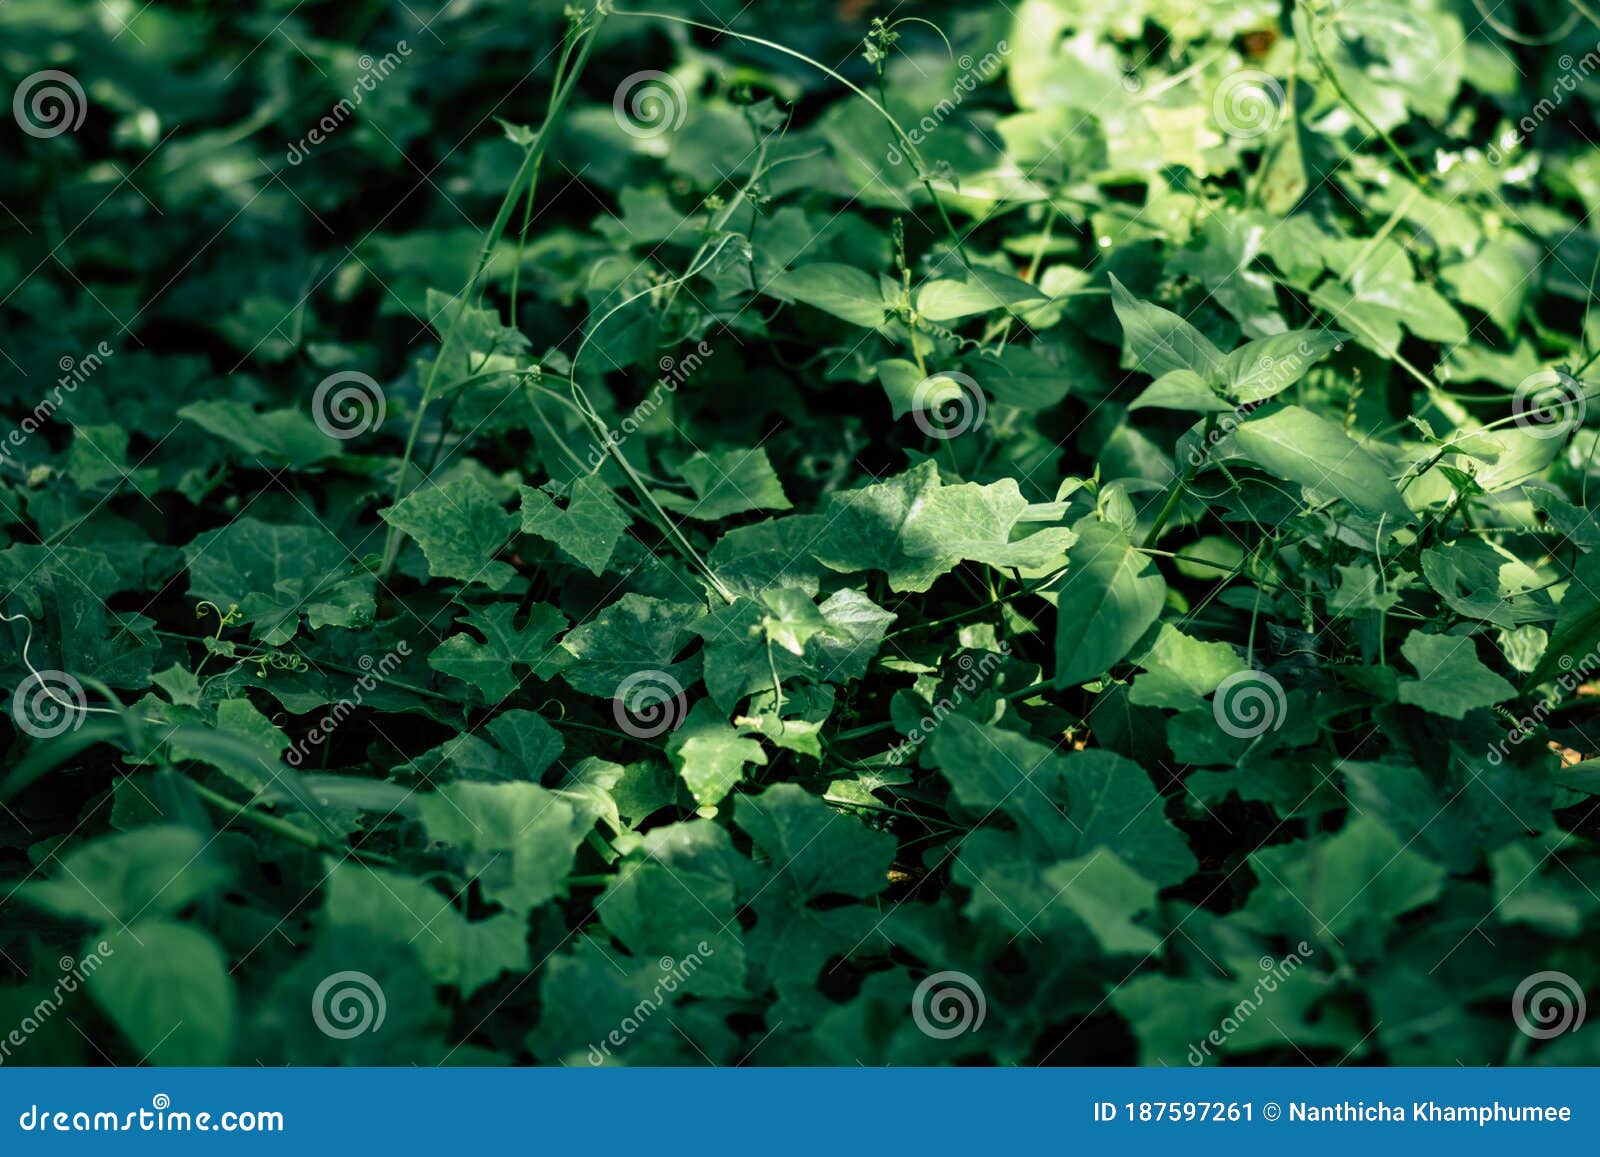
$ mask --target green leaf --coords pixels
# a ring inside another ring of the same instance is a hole
[[[1058,564],[1076,536],[1066,528],[1052,528],[1012,539],[1029,506],[1012,478],[984,486],[974,483],[943,487],[934,463],[926,460],[912,470],[883,482],[832,496],[824,516],[827,522],[811,548],[817,559],[832,570],[885,570],[894,589],[921,592],[964,559],[999,567],[1039,567]]]
[[[815,307],[856,325],[875,328],[882,324],[888,307],[876,279],[854,266],[831,263],[815,263],[793,269],[775,278],[770,287],[779,294]]]
[[[159,825],[101,837],[59,857],[59,872],[51,879],[25,882],[16,888],[16,896],[60,916],[115,926],[145,916],[173,915],[229,880],[228,873],[208,853],[208,843],[199,831],[175,825]]]
[[[584,475],[574,482],[567,508],[561,509],[547,493],[524,485],[521,489],[521,530],[553,542],[597,576],[603,574],[630,521],[617,506],[609,489],[594,476]]]
[[[135,1055],[143,1062],[159,1066],[204,1067],[227,1065],[232,1057],[235,1026],[235,987],[220,947],[211,936],[193,928],[158,919],[141,919],[122,929],[106,932],[102,940],[85,948],[102,956],[102,965],[87,976],[88,991],[127,1040]]]
[[[700,451],[685,462],[679,471],[695,492],[696,500],[665,492],[656,493],[656,498],[665,508],[702,521],[717,521],[732,515],[754,510],[788,510],[791,506],[763,448],[706,454]]]
[[[1243,405],[1259,403],[1275,396],[1302,379],[1315,363],[1340,346],[1346,335],[1339,332],[1319,329],[1293,331],[1252,341],[1226,355],[1219,370],[1219,379],[1231,398]]]
[[[1178,370],[1191,370],[1205,380],[1213,379],[1222,365],[1223,356],[1213,343],[1183,318],[1154,304],[1138,301],[1113,274],[1111,280],[1113,308],[1123,328],[1127,351],[1140,369],[1157,378]]]
[[[1413,630],[1402,645],[1402,653],[1418,673],[1418,678],[1401,678],[1398,693],[1401,701],[1458,720],[1474,709],[1491,706],[1514,697],[1516,688],[1479,662],[1471,636],[1449,637]]]
[[[511,566],[494,558],[516,530],[517,519],[504,509],[484,485],[471,475],[460,475],[441,483],[426,483],[397,504],[378,512],[387,523],[416,540],[426,557],[430,576],[483,584],[491,590],[500,590],[516,574]]]
[[[1261,410],[1235,428],[1231,439],[1240,451],[1271,474],[1299,483],[1314,493],[1342,499],[1368,514],[1386,514],[1399,525],[1412,520],[1413,514],[1380,461],[1328,420],[1298,406],[1282,405]]]
[[[613,699],[624,681],[642,671],[660,673],[683,688],[693,682],[696,660],[674,663],[675,656],[688,644],[695,623],[705,614],[702,607],[629,593],[603,610],[599,615],[569,632],[560,645],[575,660],[561,672],[568,683],[581,692]]]
[[[712,825],[699,821],[655,829],[646,837],[642,850],[623,861],[596,909],[607,930],[637,957],[671,960],[678,969],[693,968],[682,977],[685,990],[706,998],[746,996],[747,958],[738,919],[737,881],[729,869],[734,856],[719,828],[720,840],[701,832]]]
[[[1161,885],[1182,879],[1193,870],[1195,862],[1180,833],[1166,820],[1160,800],[1149,778],[1137,764],[1108,751],[1092,749],[1059,756],[1053,749],[1011,732],[983,726],[962,716],[949,716],[933,735],[932,752],[962,807],[981,820],[1001,811],[1012,820],[1035,856],[1054,860],[1074,858],[1106,847],[1136,871]]]
[[[1143,408],[1158,408],[1193,411],[1204,413],[1225,412],[1235,409],[1234,405],[1214,391],[1198,373],[1186,368],[1169,371],[1150,384],[1128,406],[1129,412]]]
[[[471,922],[441,893],[416,878],[346,862],[330,863],[322,917],[332,929],[391,944],[398,953],[414,949],[434,983],[455,986],[467,997],[505,972],[527,972],[529,962],[525,921],[518,915],[502,913]]]
[[[1547,649],[1525,683],[1530,687],[1534,687],[1576,667],[1584,674],[1594,667],[1594,652],[1600,644],[1600,554],[1592,552],[1580,556],[1573,568],[1571,580],[1563,594]]]
[[[869,831],[855,820],[840,816],[817,797],[795,784],[776,784],[757,795],[741,795],[735,800],[734,819],[762,851],[781,887],[803,902],[831,894],[865,898],[881,892],[888,884],[887,873],[895,852],[895,840],[886,833]]]
[[[1124,658],[1158,617],[1166,595],[1166,583],[1144,555],[1136,551],[1122,530],[1109,523],[1093,519],[1077,524],[1078,539],[1069,552],[1069,568],[1057,601],[1056,670],[1054,682],[1058,688],[1074,686],[1101,675]]]
[[[936,408],[941,404],[960,400],[964,392],[959,383],[947,378],[930,377],[913,363],[904,359],[890,359],[877,363],[876,368],[879,380],[890,402],[892,416],[896,421],[919,409]],[[932,383],[926,390],[922,389],[924,381]]]
[[[1046,871],[1042,881],[1053,897],[1043,916],[1046,927],[1058,920],[1057,907],[1070,912],[1086,925],[1102,949],[1109,954],[1145,954],[1157,951],[1161,942],[1151,930],[1134,922],[1134,917],[1153,908],[1158,888],[1124,863],[1118,856],[1108,851],[1095,851],[1084,857],[1062,861]]]
[[[696,704],[682,724],[670,736],[667,747],[673,766],[697,802],[704,806],[715,806],[739,783],[746,765],[766,766],[767,757],[761,744],[727,722],[712,703],[704,701]]]
[[[1515,335],[1524,305],[1535,286],[1534,275],[1541,262],[1541,248],[1522,235],[1508,231],[1490,241],[1468,260],[1440,269],[1440,279],[1454,289],[1458,300],[1481,310],[1489,316],[1505,335]]]
[[[482,643],[469,632],[453,634],[430,653],[428,663],[433,669],[475,685],[491,703],[498,703],[514,692],[529,673],[540,678],[551,678],[567,661],[564,653],[554,639],[568,625],[564,614],[545,604],[533,604],[520,628],[514,624],[515,607],[505,602],[467,611],[456,621],[482,637]]]
[[[961,279],[947,278],[926,282],[919,287],[915,297],[916,309],[923,316],[937,322],[946,322],[1011,306],[1047,300],[1046,296],[1033,286],[1019,279],[979,267],[968,267]]]
[[[564,892],[577,849],[589,829],[566,800],[532,783],[456,783],[421,797],[422,822],[430,838],[456,849],[466,874],[479,882],[485,897],[520,917]]]
[[[1169,624],[1163,624],[1149,651],[1137,663],[1146,672],[1133,681],[1128,700],[1135,705],[1187,710],[1196,708],[1229,676],[1248,668],[1233,647],[1223,642],[1204,643],[1183,633]]]
[[[350,627],[370,622],[375,611],[372,577],[354,572],[354,560],[338,539],[319,527],[268,524],[245,516],[217,530],[200,534],[184,549],[190,576],[190,598],[210,601],[225,610],[237,603],[245,621],[254,623],[254,636],[273,645],[284,643],[297,632],[303,618],[313,630],[328,626]]]
[[[337,457],[344,449],[344,443],[321,430],[307,414],[292,408],[261,413],[245,402],[228,400],[208,400],[189,403],[177,411],[178,416],[195,423],[210,433],[226,440],[253,457],[299,469]]]
[[[1396,932],[1395,919],[1439,897],[1447,877],[1446,870],[1408,846],[1378,820],[1358,816],[1336,834],[1313,837],[1309,849],[1292,845],[1262,848],[1249,856],[1261,879],[1246,908],[1275,934],[1287,934],[1292,940],[1302,933],[1315,944],[1336,936],[1350,956],[1358,960],[1371,959]]]

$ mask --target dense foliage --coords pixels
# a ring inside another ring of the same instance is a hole
[[[534,4],[10,0],[0,7],[0,78],[14,98],[0,137],[1,666],[12,718],[0,805],[0,1058],[7,1063],[315,1064],[1600,1063],[1582,992],[1597,979],[1600,749],[1585,736],[1600,659],[1600,534],[1587,505],[1600,454],[1589,420],[1600,165],[1588,103],[1600,29],[1586,8],[1431,0],[1030,0],[919,6],[681,0],[653,13]]]

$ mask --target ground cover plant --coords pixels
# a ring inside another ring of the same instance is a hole
[[[12,96],[0,167],[0,673],[10,709],[0,793],[0,1061],[9,1064],[1597,1064],[1583,993],[1596,982],[1600,745],[1588,738],[1600,668],[1600,530],[1592,518],[1600,157],[1591,110],[1600,18],[1584,5],[1428,0],[669,3],[651,11],[548,3],[8,3],[0,7],[0,78]]]

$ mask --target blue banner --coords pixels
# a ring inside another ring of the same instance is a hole
[[[1242,1145],[1287,1146],[1292,1153],[1350,1153],[1353,1146],[1390,1152],[1431,1144],[1448,1145],[1451,1153],[1503,1153],[1510,1145],[1600,1142],[1593,1069],[756,1069],[658,1070],[500,1069],[0,1069],[0,1153],[36,1153],[91,1148],[100,1152],[169,1152],[185,1147],[305,1153],[513,1146],[515,1152],[580,1152],[602,1145],[695,1155],[893,1151],[910,1155],[981,1152],[1002,1145],[1035,1144],[1048,1153],[1114,1145],[1115,1152],[1238,1151]]]

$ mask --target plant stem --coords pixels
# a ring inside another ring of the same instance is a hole
[[[347,854],[376,864],[391,865],[396,862],[388,856],[355,848],[340,848],[325,841],[282,819],[233,800],[191,779],[187,779],[188,786],[202,799],[227,812],[235,818],[247,821],[309,850],[322,851],[342,856]]]
[[[1415,167],[1409,158],[1399,147],[1387,131],[1378,126],[1352,98],[1344,87],[1336,72],[1322,51],[1319,40],[1322,29],[1321,21],[1315,14],[1308,12],[1311,34],[1308,39],[1319,68],[1336,92],[1340,99],[1369,130],[1379,137],[1399,162],[1412,182],[1425,192],[1429,190],[1429,181]]]
[[[450,322],[425,382],[408,435],[397,478],[391,506],[398,504],[405,494],[414,449],[439,371],[459,331],[467,309],[480,290],[483,277],[494,251],[505,231],[518,198],[525,192],[529,198],[533,198],[541,163],[553,129],[557,126],[591,54],[601,25],[608,13],[601,7],[593,23],[579,33],[580,46],[570,69],[553,88],[545,119],[504,196],[494,221],[486,235],[472,274],[457,299],[459,306]],[[378,576],[381,581],[390,574],[398,554],[400,531],[390,523]],[[564,66],[570,53],[570,47],[561,59]]]
[[[667,13],[614,9],[617,16],[660,20],[696,28],[719,35],[725,35],[775,51],[806,63],[831,78],[865,101],[888,122],[915,167],[918,178],[939,215],[963,265],[972,268],[962,239],[949,217],[927,174],[927,167],[914,143],[892,114],[874,97],[834,69],[807,55],[777,42]]]

